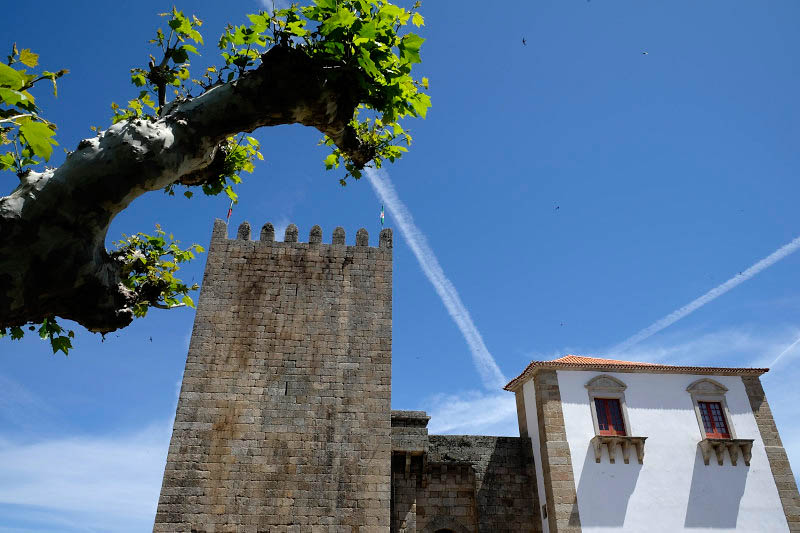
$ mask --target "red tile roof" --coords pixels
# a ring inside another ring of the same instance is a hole
[[[660,366],[653,363],[627,361],[574,355],[567,355],[551,361],[550,362],[556,363],[563,363],[587,365],[619,365],[642,366]]]
[[[676,366],[642,362],[628,361],[573,355],[568,355],[549,361],[532,361],[520,375],[510,381],[503,389],[510,391],[514,391],[535,374],[537,370],[543,369],[558,370],[587,370],[619,372],[678,373],[712,375],[761,375],[769,370],[765,368],[702,367],[698,366]]]

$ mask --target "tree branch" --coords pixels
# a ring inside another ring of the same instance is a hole
[[[229,136],[267,126],[298,123],[313,127],[326,134],[361,167],[374,157],[374,149],[361,145],[349,122],[357,105],[365,96],[346,70],[310,59],[302,50],[278,46],[265,53],[260,67],[231,82],[214,87],[198,97],[169,104],[164,115],[155,121],[136,119],[117,123],[94,138],[82,141],[59,168],[25,174],[19,186],[10,195],[0,198],[0,327],[21,325],[55,315],[76,321],[91,331],[108,332],[128,325],[134,317],[130,306],[138,298],[120,283],[120,264],[112,259],[105,250],[106,233],[113,218],[139,196],[174,183],[197,185],[218,177],[223,158],[219,147]]]

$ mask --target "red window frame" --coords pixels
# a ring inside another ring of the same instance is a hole
[[[730,439],[731,437],[727,422],[721,402],[717,402],[697,401],[698,405],[707,439],[708,438]]]
[[[615,398],[594,398],[598,427],[598,434],[606,436],[623,436],[627,435],[624,422],[620,400]]]

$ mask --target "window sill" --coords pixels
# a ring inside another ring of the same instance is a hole
[[[644,450],[644,443],[647,437],[619,436],[614,436],[596,435],[591,441],[594,449],[596,462],[601,463],[601,457],[602,447],[606,445],[611,465],[615,463],[616,447],[620,446],[622,450],[623,458],[625,464],[629,464],[630,452],[631,448],[635,449],[639,464],[643,464]]]
[[[740,451],[746,465],[749,466],[750,464],[753,439],[735,439],[707,438],[702,440],[698,444],[702,453],[705,465],[709,465],[712,451],[715,453],[719,465],[723,465],[724,452],[727,448],[733,467],[737,465]]]

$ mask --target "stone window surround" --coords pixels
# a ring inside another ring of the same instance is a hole
[[[731,439],[735,440],[737,437],[725,396],[728,389],[717,381],[707,378],[702,378],[691,383],[686,389],[692,398],[693,406],[701,436],[705,438],[706,434],[698,402],[720,402],[722,409]]]
[[[686,390],[690,394],[700,433],[702,438],[698,444],[702,454],[705,465],[709,465],[712,452],[716,455],[718,465],[723,465],[724,452],[727,448],[730,457],[732,466],[736,466],[740,452],[746,466],[750,465],[752,447],[754,439],[738,439],[726,400],[725,394],[728,390],[725,386],[710,378],[701,378],[691,383]],[[716,402],[720,403],[730,437],[726,439],[707,437],[698,402]]]
[[[585,385],[588,391],[590,407],[595,434],[600,435],[597,412],[595,402],[595,398],[610,399],[618,399],[620,404],[626,435],[631,435],[631,429],[625,399],[624,391],[627,387],[623,382],[618,379],[606,374],[600,374],[589,380]]]
[[[631,437],[631,427],[628,415],[624,392],[627,387],[623,381],[606,374],[599,374],[591,379],[585,384],[589,398],[589,402],[595,433],[595,437],[590,440],[595,453],[595,459],[597,463],[601,463],[602,446],[606,447],[611,465],[615,463],[616,455],[616,447],[620,447],[623,453],[623,460],[625,464],[629,464],[629,450],[634,447],[639,464],[643,463],[645,437]],[[610,399],[619,400],[626,436],[620,436],[600,435],[595,398]]]

